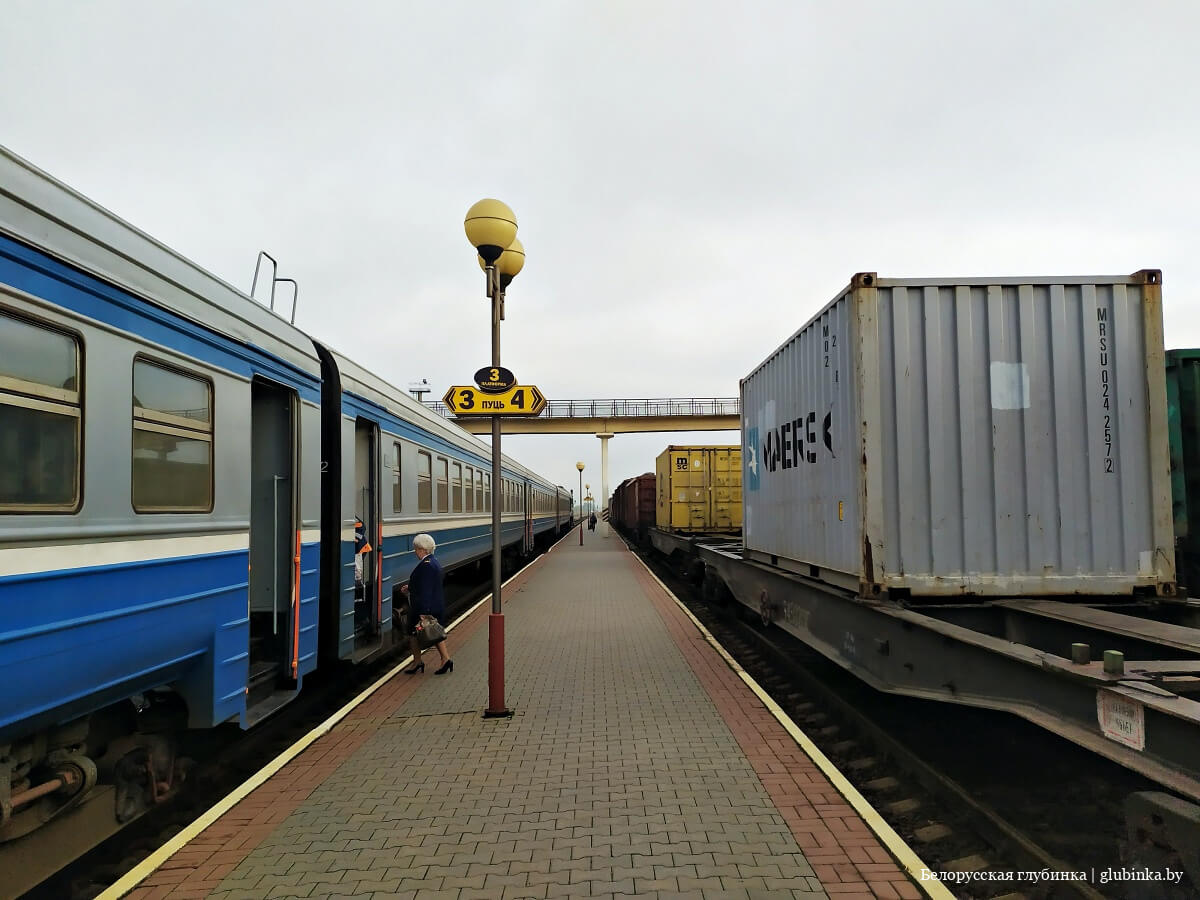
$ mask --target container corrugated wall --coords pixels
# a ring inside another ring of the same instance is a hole
[[[669,446],[656,460],[656,490],[655,525],[662,530],[679,533],[731,533],[740,530],[742,516],[741,485],[742,475],[741,448],[737,445],[724,446]]]
[[[1115,279],[882,280],[865,273],[742,382],[745,508],[744,541],[750,556],[872,593],[901,590],[924,596],[1122,594],[1141,587],[1169,594],[1174,584],[1159,274],[1150,271]]]

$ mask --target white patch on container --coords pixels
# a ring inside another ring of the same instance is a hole
[[[991,407],[998,410],[1019,409],[1028,409],[1030,405],[1029,377],[1027,367],[1024,363],[991,362]]]
[[[1098,721],[1101,731],[1107,738],[1140,751],[1145,748],[1145,726],[1143,705],[1137,701],[1111,691],[1101,689],[1097,693],[1097,707]]]
[[[1149,576],[1154,574],[1153,560],[1154,556],[1153,550],[1139,551],[1139,575],[1144,576]]]

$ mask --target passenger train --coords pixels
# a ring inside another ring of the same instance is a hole
[[[0,846],[86,804],[111,831],[146,808],[174,777],[174,741],[184,731],[235,722],[248,729],[297,696],[313,671],[368,661],[403,639],[393,624],[393,601],[413,564],[412,537],[430,532],[447,571],[491,554],[491,504],[501,504],[504,554],[527,555],[570,528],[572,496],[506,456],[501,483],[491,483],[491,448],[274,313],[10,152],[0,147],[0,685]],[[362,524],[366,540],[355,548],[355,522]]]

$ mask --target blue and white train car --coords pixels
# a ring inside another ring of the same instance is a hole
[[[286,700],[317,663],[320,428],[320,365],[310,339],[242,294],[9,152],[0,149],[0,684],[0,744],[45,742],[46,751],[7,754],[35,766],[53,758],[91,779],[98,747],[96,718],[109,705],[135,696],[142,709],[154,701],[150,689],[170,685],[190,728],[204,728],[232,719],[244,724]],[[268,686],[260,698],[251,692],[257,682]]]
[[[421,532],[432,534],[438,545],[437,557],[447,571],[490,556],[493,494],[490,445],[454,426],[405,393],[316,341],[323,368],[325,391],[324,449],[326,532],[323,536],[326,620],[338,622],[334,643],[325,648],[325,655],[361,660],[391,645],[393,599],[416,563],[411,540]],[[506,552],[526,556],[566,525],[565,513],[559,526],[551,498],[563,492],[505,455],[498,495],[502,504],[501,538]],[[367,547],[355,547],[355,522],[363,524]]]
[[[570,495],[505,457],[502,482],[492,488],[489,446],[428,411],[422,404],[319,343],[246,296],[13,154],[0,147],[0,685],[0,847],[78,804],[97,810],[106,796],[112,813],[89,818],[98,832],[130,819],[156,800],[173,777],[175,742],[182,731],[232,722],[248,728],[297,695],[308,672],[372,656],[399,641],[392,629],[392,598],[413,567],[412,536],[432,533],[448,570],[489,556],[491,502],[502,503],[505,552],[523,555],[570,527]],[[355,517],[363,519],[369,550],[355,554]]]

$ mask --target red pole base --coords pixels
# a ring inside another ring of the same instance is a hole
[[[505,707],[504,698],[504,618],[502,613],[490,613],[489,618],[489,660],[488,664],[489,680],[489,705],[484,714],[485,717],[505,717],[513,715],[513,711]]]

